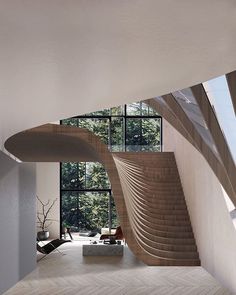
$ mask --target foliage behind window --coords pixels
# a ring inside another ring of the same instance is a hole
[[[61,220],[64,225],[71,226],[73,231],[100,229],[103,227],[109,227],[109,215],[112,227],[116,227],[119,223],[115,208],[114,200],[111,195],[111,186],[106,172],[100,163],[92,162],[81,162],[77,163],[61,163],[61,187],[62,209],[62,216]],[[108,145],[109,149],[114,152],[125,151],[161,151],[161,117],[152,109],[143,102],[139,102],[87,114],[86,115],[62,120],[62,124],[86,128],[99,136],[104,143]],[[108,212],[109,204],[111,205],[110,209],[110,213]]]

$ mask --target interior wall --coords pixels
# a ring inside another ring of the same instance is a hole
[[[218,180],[205,160],[199,152],[181,135],[167,122],[163,119],[163,135],[164,151],[174,151],[183,187],[193,229],[201,261],[202,266],[216,278],[226,287],[236,293],[236,230],[230,217],[224,198],[224,191]]]
[[[16,162],[1,152],[0,153],[0,238],[0,294],[1,294],[16,283],[36,267],[36,256],[35,233],[35,193],[36,189],[35,176],[35,164],[25,164]]]
[[[58,238],[60,233],[60,223],[59,225],[60,219],[60,184],[59,167],[59,163],[36,163],[36,192],[38,197],[45,203],[49,200],[51,201],[57,198],[57,200],[55,204],[50,212],[49,218],[54,220],[50,226],[49,229],[50,234],[50,238]],[[40,210],[39,202],[37,202],[37,210]],[[37,228],[37,232],[41,229]]]

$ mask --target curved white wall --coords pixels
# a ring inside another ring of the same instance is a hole
[[[174,151],[183,187],[188,208],[201,260],[202,266],[207,270],[225,286],[236,293],[236,232],[225,202],[222,187],[205,160],[199,152],[181,135],[168,123],[164,120],[163,129],[164,139],[164,151]]]
[[[236,47],[235,29],[236,25],[235,8],[235,1],[229,0],[220,1],[210,0],[183,0],[179,1],[167,0],[108,0],[92,1],[76,0],[64,1],[60,0],[40,1],[25,0],[21,1],[1,0],[0,6],[0,149],[9,136],[23,130],[56,120],[130,102],[157,96],[190,86],[236,69],[236,61],[235,57]]]

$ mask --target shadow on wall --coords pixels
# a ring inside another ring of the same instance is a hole
[[[8,173],[13,169],[16,167],[16,162],[9,157],[7,155],[2,152],[0,152],[0,161],[1,165],[0,170],[0,181],[6,177],[7,177]]]

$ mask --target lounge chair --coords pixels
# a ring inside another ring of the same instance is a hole
[[[121,226],[118,226],[116,229],[115,233],[113,234],[103,234],[100,236],[100,240],[103,240],[112,238],[116,240],[124,240],[123,232],[122,231]]]
[[[37,238],[37,251],[45,255],[44,257],[49,254],[55,250],[56,250],[60,253],[61,253],[57,248],[63,244],[68,242],[72,242],[69,240],[57,239],[53,240],[46,244],[42,246],[39,245],[39,241],[40,242]]]

